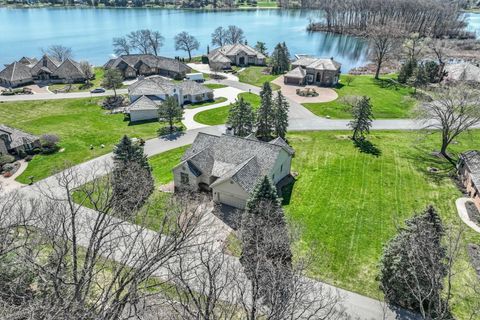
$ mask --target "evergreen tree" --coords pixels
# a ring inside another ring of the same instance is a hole
[[[245,102],[242,97],[233,104],[229,111],[228,120],[228,124],[230,124],[234,131],[234,134],[243,137],[248,135],[252,133],[254,124],[255,115],[251,106],[249,103]]]
[[[274,116],[273,111],[272,90],[270,84],[267,82],[265,82],[262,89],[260,93],[261,102],[260,106],[257,111],[256,118],[256,126],[257,130],[256,133],[257,138],[264,141],[268,141],[272,138],[273,128],[273,122]]]
[[[266,56],[267,56],[267,50],[265,42],[257,41],[257,42],[254,48],[261,53]]]
[[[114,149],[114,167],[111,180],[113,193],[113,207],[118,215],[125,217],[133,216],[136,211],[141,208],[146,201],[153,192],[154,188],[154,182],[150,167],[142,146],[133,143],[131,139],[124,135],[119,144]]]
[[[423,87],[428,84],[429,81],[428,76],[426,72],[425,66],[421,63],[414,71],[412,75],[407,81],[407,82],[410,86],[414,87],[414,92],[415,94],[418,87]]]
[[[424,62],[425,73],[427,77],[429,83],[436,83],[440,82],[439,75],[440,71],[440,67],[439,64],[434,61],[429,61],[425,63]]]
[[[159,110],[159,122],[168,122],[169,128],[170,133],[174,132],[174,123],[182,120],[183,114],[183,110],[174,96],[170,96],[160,105]]]
[[[353,119],[349,124],[353,131],[352,139],[357,142],[361,141],[365,139],[366,134],[368,134],[372,123],[373,117],[372,112],[372,108],[370,100],[367,96],[363,96],[353,107],[352,111]]]
[[[247,203],[243,216],[240,230],[242,245],[242,250],[240,261],[247,276],[251,280],[254,295],[259,295],[255,298],[262,298],[265,304],[274,304],[273,300],[285,299],[290,289],[292,273],[292,256],[289,237],[283,211],[275,187],[270,179],[266,175],[256,186]]]
[[[285,42],[283,43],[278,43],[275,47],[271,57],[272,71],[272,73],[277,74],[281,74],[289,70],[290,64],[290,54]]]
[[[398,82],[402,83],[403,84],[407,83],[408,79],[413,75],[414,71],[417,67],[417,63],[415,60],[409,59],[402,65],[397,78]]]
[[[424,318],[431,319],[451,319],[444,314],[449,314],[448,305],[443,302],[442,292],[445,278],[448,272],[446,248],[442,246],[442,239],[445,233],[440,217],[434,208],[430,206],[423,213],[406,220],[405,225],[398,233],[385,247],[381,262],[380,281],[380,288],[384,292],[386,301],[421,313]]]
[[[289,104],[285,98],[279,89],[277,96],[274,101],[274,132],[276,136],[285,139],[288,127],[288,118]]]

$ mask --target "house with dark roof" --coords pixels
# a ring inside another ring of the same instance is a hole
[[[190,148],[186,150],[179,164],[173,170],[175,190],[200,190],[212,192],[213,198],[215,202],[243,209],[255,186],[260,179],[267,175],[276,185],[286,177],[290,175],[291,161],[295,151],[282,139],[278,138],[269,142],[260,141],[253,137],[241,137],[230,135],[215,136],[203,133],[199,133]]]
[[[297,55],[297,60],[293,61],[291,65],[292,69],[284,75],[284,84],[301,85],[336,86],[338,83],[341,71],[341,64],[336,61],[332,58],[328,59],[322,59],[306,55]]]
[[[46,81],[56,83],[84,82],[87,78],[81,68],[79,63],[69,58],[61,62],[47,55],[45,55],[39,60],[32,58],[23,57],[18,61],[13,62],[0,72],[0,85],[8,87],[15,87],[39,81],[40,82]]]
[[[181,79],[185,78],[186,74],[192,72],[192,69],[179,60],[165,57],[148,54],[132,54],[128,55],[122,55],[116,58],[109,60],[104,66],[106,69],[115,68],[119,70],[125,79],[141,76],[159,75],[175,79]]]
[[[460,154],[459,161],[457,167],[458,171],[461,181],[465,187],[468,194],[472,199],[478,209],[480,210],[480,151],[476,150],[471,150]]]
[[[33,135],[23,131],[0,124],[0,155],[10,154],[17,155],[22,152],[27,152],[41,146],[39,137]]]
[[[208,54],[209,64],[212,69],[216,69],[218,70],[231,68],[231,65],[244,66],[253,65],[262,66],[266,65],[266,56],[252,47],[245,44],[238,43],[232,45],[230,44],[222,46],[213,50]]]
[[[181,82],[175,82],[164,78],[160,76],[154,76],[138,81],[128,87],[128,93],[131,104],[124,109],[124,113],[127,114],[132,122],[156,119],[158,119],[158,110],[167,97],[172,96],[176,98],[180,106],[190,103],[194,103],[213,100],[214,96],[213,90],[195,81],[185,80]]]

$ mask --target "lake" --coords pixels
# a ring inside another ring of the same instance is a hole
[[[41,48],[45,48],[52,44],[60,44],[71,47],[77,60],[86,59],[96,65],[103,65],[112,55],[112,37],[124,36],[128,32],[144,28],[159,30],[165,38],[165,43],[161,50],[161,54],[167,56],[186,56],[185,52],[174,50],[174,36],[181,31],[187,31],[196,37],[201,43],[201,48],[194,55],[205,53],[211,39],[210,35],[217,26],[239,25],[244,31],[249,44],[253,45],[258,41],[265,42],[270,52],[277,43],[285,41],[292,54],[303,53],[324,57],[334,57],[342,63],[343,72],[366,63],[367,45],[364,40],[348,36],[335,35],[324,33],[310,33],[305,30],[310,19],[318,19],[320,15],[319,11],[307,10],[253,10],[209,11],[133,8],[128,9],[112,8],[42,8],[22,9],[0,8],[0,64],[6,64],[25,56],[41,56]],[[480,29],[480,15],[468,15],[470,23],[469,28],[473,30]]]

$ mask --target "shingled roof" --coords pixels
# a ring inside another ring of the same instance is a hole
[[[184,63],[176,59],[148,54],[132,54],[128,55],[122,55],[116,58],[110,60],[103,66],[106,68],[116,68],[123,62],[130,66],[134,68],[141,62],[152,68],[157,68],[178,73],[187,73],[191,71],[191,68]]]
[[[86,76],[82,70],[81,71],[80,65],[79,63],[68,58],[60,64],[56,70],[54,70],[53,75],[57,76],[62,79],[77,79],[86,78]]]
[[[252,191],[257,181],[262,177],[271,173],[279,155],[285,148],[278,138],[270,143],[266,142],[228,135],[216,136],[203,133],[199,133],[191,146],[185,153],[179,166],[185,164],[192,165],[203,174],[209,176],[213,176],[219,178],[210,186],[213,187],[231,179],[237,183],[248,193]]]
[[[471,178],[473,182],[477,188],[480,188],[480,151],[476,150],[471,150],[461,154],[460,157],[463,161],[467,167],[468,171],[470,172]]]
[[[156,102],[145,96],[142,96],[134,102],[127,107],[126,107],[124,111],[128,113],[133,110],[139,111],[148,110],[158,110],[159,106]]]
[[[299,66],[286,73],[285,76],[285,77],[302,79],[305,78],[306,74],[306,70]]]
[[[10,142],[9,147],[13,149],[21,146],[27,143],[33,143],[38,140],[39,140],[39,137],[33,135],[18,129],[12,128],[2,124],[0,124],[0,134],[5,133],[9,135],[12,141]]]
[[[129,86],[128,90],[129,94],[134,96],[149,95],[169,94],[175,90],[181,90],[183,95],[194,95],[207,93],[214,92],[209,88],[208,88],[203,85],[196,82],[187,80],[180,82],[174,82],[170,80],[164,78],[160,76],[153,76],[142,80],[138,81],[133,84]]]
[[[305,68],[310,68],[318,70],[324,70],[337,71],[341,68],[341,64],[337,62],[332,58],[327,59],[319,58],[308,56],[302,56],[293,62],[292,63],[292,68],[300,67]]]
[[[13,63],[6,66],[6,68],[1,71],[0,72],[0,79],[11,82],[16,81],[23,81],[32,80],[32,75],[30,67],[28,65],[18,62],[13,62]]]

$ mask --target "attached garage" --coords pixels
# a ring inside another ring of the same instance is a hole
[[[246,204],[246,200],[242,199],[230,194],[222,193],[218,192],[218,202],[235,207],[235,208],[244,209]]]
[[[303,85],[305,82],[306,71],[302,68],[301,67],[297,67],[286,74],[284,76],[284,82],[285,84],[298,85]]]
[[[143,96],[138,99],[134,101],[131,105],[126,108],[124,112],[130,116],[130,121],[133,122],[152,120],[158,120],[159,115],[158,114],[158,109],[159,107],[156,102],[153,101],[145,96]]]

